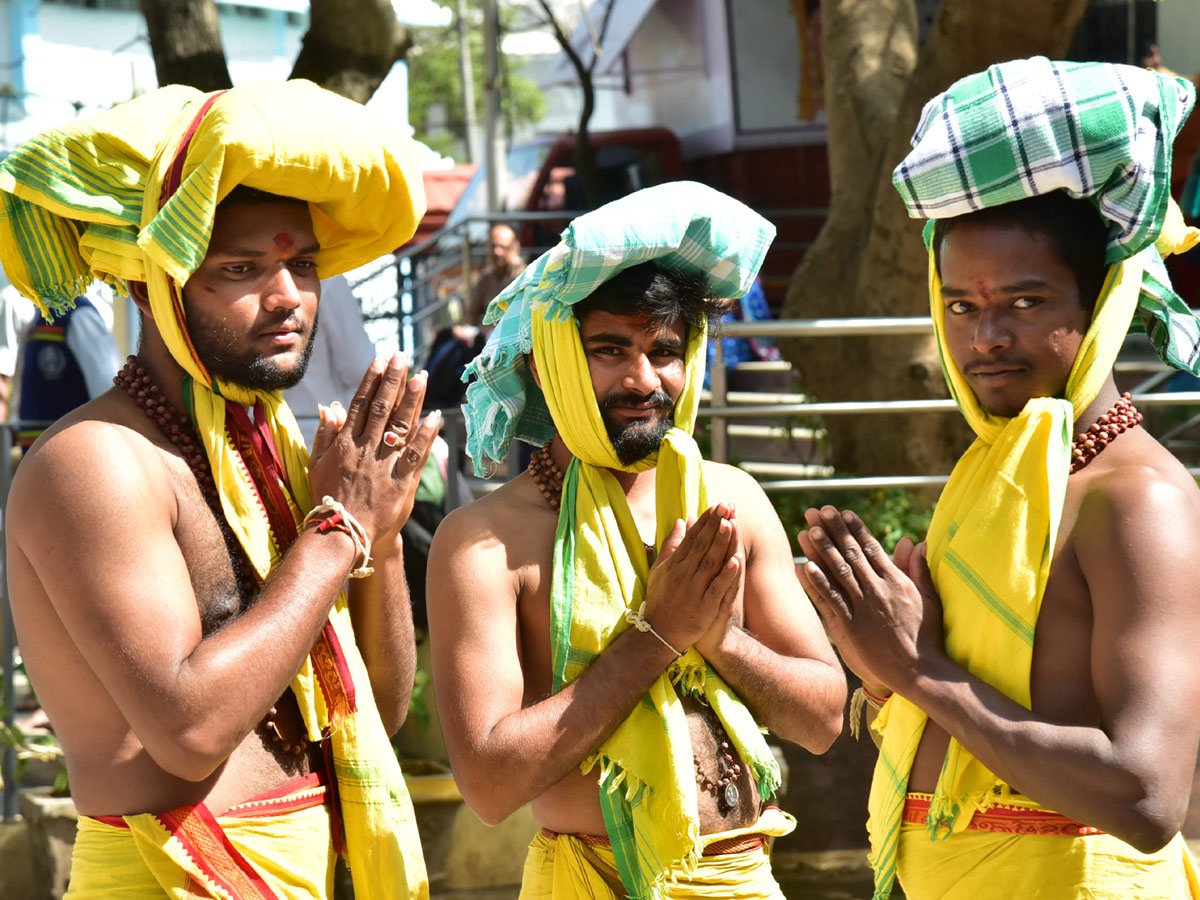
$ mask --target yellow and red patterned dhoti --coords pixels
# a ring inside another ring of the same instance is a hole
[[[796,825],[793,817],[774,807],[765,807],[758,821],[744,828],[704,835],[704,852],[692,873],[677,873],[674,882],[665,885],[664,900],[733,900],[785,900],[771,871],[769,855],[771,839],[791,832]],[[572,900],[577,897],[595,900],[617,900],[627,895],[621,887],[611,847],[604,838],[556,833],[544,830],[532,840],[526,861],[519,900]]]
[[[218,897],[224,900],[322,900],[332,896],[335,859],[324,779],[314,773],[248,800],[216,817],[202,804],[158,814],[123,817],[80,817],[73,857],[71,879],[65,900],[98,900],[118,896],[127,900],[198,900]]]
[[[1143,854],[1119,839],[1044,808],[1020,795],[1008,795],[1002,803],[974,815],[966,830],[932,841],[924,823],[931,795],[909,793],[905,804],[899,841],[898,876],[908,900],[994,900],[1010,900],[1017,897],[1056,900],[1196,900],[1200,897],[1200,883],[1194,861],[1180,834],[1158,853]]]

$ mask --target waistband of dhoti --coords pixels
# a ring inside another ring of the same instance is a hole
[[[968,826],[968,830],[1013,834],[1079,836],[1103,834],[1101,830],[1081,823],[1068,817],[1049,810],[1000,803],[974,813]],[[902,816],[903,823],[926,825],[932,795],[923,793],[908,793]]]
[[[702,849],[702,856],[713,856],[743,853],[759,850],[769,843],[770,836],[760,833],[751,833],[711,842]],[[608,836],[576,833],[567,834],[588,846],[611,846]],[[543,827],[540,831],[540,835],[551,840],[556,840],[562,834]]]
[[[228,809],[217,818],[256,818],[289,814],[322,805],[325,801],[327,790],[327,778],[323,768],[310,774],[298,777],[261,793]],[[128,824],[122,816],[93,816],[93,820],[116,827],[129,828]]]

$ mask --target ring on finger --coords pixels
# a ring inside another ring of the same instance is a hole
[[[404,446],[404,439],[400,434],[392,430],[388,430],[383,433],[382,440],[383,444],[390,448],[398,448]]]

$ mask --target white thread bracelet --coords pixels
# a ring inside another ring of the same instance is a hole
[[[370,561],[371,542],[364,527],[358,521],[341,503],[327,495],[322,498],[321,504],[313,508],[306,516],[300,529],[303,529],[326,513],[340,515],[340,521],[336,527],[350,536],[361,559],[356,555],[357,566],[349,573],[349,578],[364,578],[374,573],[374,569],[369,565]]]
[[[644,617],[645,605],[644,601],[637,611],[627,609],[624,614],[625,620],[639,631],[644,633],[648,632],[657,638],[660,642],[674,653],[677,660],[683,654],[661,635],[653,627]]]

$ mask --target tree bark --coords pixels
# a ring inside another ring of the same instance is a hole
[[[141,0],[141,8],[146,21],[151,49],[159,85],[186,84],[207,92],[232,87],[221,39],[215,0]]]
[[[1088,0],[943,0],[925,45],[916,54],[916,17],[912,0],[822,0],[822,48],[825,62],[827,127],[831,178],[831,205],[827,222],[794,273],[784,303],[785,317],[922,315],[928,312],[927,278],[928,258],[921,241],[922,220],[911,220],[891,183],[891,172],[907,152],[923,104],[959,78],[999,61],[1042,54],[1057,58],[1065,52]],[[821,401],[910,399],[947,396],[935,342],[930,338],[809,339],[786,342],[783,349],[800,371],[806,390]],[[837,470],[860,475],[948,473],[971,437],[958,415],[919,414],[830,417],[825,422]]]
[[[305,78],[357,102],[364,103],[370,98],[396,62],[403,59],[412,43],[408,33],[397,20],[391,0],[310,0],[310,24],[291,74],[291,78]]]

